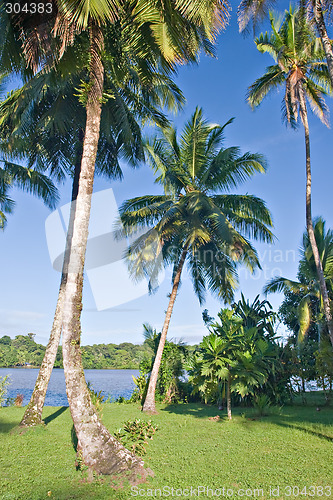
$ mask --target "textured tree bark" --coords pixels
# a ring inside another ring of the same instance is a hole
[[[112,436],[102,423],[91,401],[85,380],[82,362],[80,344],[83,274],[85,255],[87,243],[91,200],[93,189],[94,171],[99,137],[104,77],[104,70],[100,55],[103,48],[103,35],[99,26],[90,24],[90,76],[91,86],[88,91],[86,109],[86,124],[78,192],[67,281],[63,314],[63,357],[67,396],[78,442],[78,451],[81,460],[89,469],[101,474],[117,474],[123,472],[127,472],[127,479],[131,482],[137,482],[139,476],[141,481],[152,471],[144,468],[142,459],[133,455]]]
[[[175,276],[168,306],[162,331],[157,352],[155,358],[149,381],[147,393],[142,411],[150,413],[156,413],[155,400],[155,396],[157,380],[167,334],[172,313],[173,307],[175,302],[180,281],[181,274],[185,261],[188,248],[185,244],[179,263],[177,271]]]
[[[79,135],[79,149],[75,166],[72,190],[72,202],[66,240],[66,244],[60,285],[54,318],[50,336],[31,398],[20,424],[22,426],[33,426],[43,423],[42,416],[46,393],[57,353],[61,335],[62,327],[62,315],[64,302],[70,251],[72,238],[73,226],[75,211],[75,205],[78,189],[82,152],[83,134],[81,129]]]
[[[229,372],[228,376],[227,391],[227,411],[228,419],[230,420],[232,419],[231,404],[231,376]]]
[[[313,254],[317,272],[323,304],[325,316],[329,332],[330,339],[333,347],[333,321],[330,306],[330,302],[327,290],[323,269],[315,237],[312,219],[311,196],[311,184],[312,180],[311,175],[310,139],[309,132],[309,128],[307,116],[307,110],[304,92],[302,89],[300,95],[300,106],[302,121],[304,127],[305,135],[306,161],[306,225]]]
[[[322,0],[312,0],[313,10],[315,20],[317,28],[322,42],[326,57],[332,88],[333,86],[333,52],[331,42],[327,32],[326,26],[323,14],[322,5]]]

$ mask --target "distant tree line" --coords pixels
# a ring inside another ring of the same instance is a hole
[[[147,342],[139,345],[125,342],[120,344],[95,344],[91,346],[82,346],[82,355],[84,368],[94,369],[138,369],[141,361],[146,358],[151,356],[153,352]],[[13,367],[26,366],[39,367],[42,362],[45,352],[46,346],[39,344],[34,341],[35,334],[30,333],[26,335],[17,335],[13,340],[8,334],[0,338],[0,367],[4,368]],[[59,347],[54,367],[59,368],[63,368],[62,353],[61,347]]]

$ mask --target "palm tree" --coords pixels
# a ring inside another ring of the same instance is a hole
[[[65,53],[56,68],[47,73],[40,72],[19,89],[13,92],[0,106],[1,119],[0,125],[5,135],[4,142],[12,155],[15,150],[19,155],[27,154],[29,163],[37,165],[39,169],[48,170],[60,181],[68,172],[73,178],[72,199],[74,208],[78,190],[85,116],[76,90],[85,76],[84,69],[77,68],[78,74],[67,73],[72,61],[72,55]],[[98,153],[96,160],[97,173],[112,178],[122,178],[122,172],[117,156],[122,156],[134,166],[143,158],[140,127],[136,120],[144,121],[149,120],[165,127],[167,120],[160,110],[165,102],[171,110],[183,103],[183,96],[178,88],[167,75],[151,69],[148,77],[141,68],[141,53],[137,54],[131,44],[131,31],[116,23],[106,32],[106,48],[108,56],[105,62],[105,93],[112,96],[103,103]],[[42,412],[48,384],[59,344],[62,324],[61,319],[67,275],[74,211],[72,208],[67,240],[67,245],[55,316],[49,341],[30,402],[21,421],[21,425],[35,425],[42,422]],[[82,55],[81,65],[85,67],[86,61]],[[113,63],[116,56],[117,64]],[[144,63],[149,63],[146,57]]]
[[[304,129],[305,137],[306,159],[306,225],[316,267],[325,315],[332,344],[333,346],[333,323],[328,294],[324,276],[323,268],[315,238],[312,220],[311,203],[311,171],[310,142],[307,105],[307,99],[311,107],[323,123],[327,125],[327,109],[324,97],[331,88],[327,70],[327,64],[323,60],[323,51],[310,26],[299,11],[291,9],[285,12],[284,22],[279,26],[278,20],[271,15],[271,21],[272,35],[262,34],[255,40],[259,52],[268,52],[275,59],[276,64],[267,68],[266,73],[249,87],[248,94],[248,101],[252,108],[258,106],[269,92],[281,85],[285,85],[285,94],[283,102],[283,114],[287,123],[296,128],[299,114]]]
[[[222,408],[225,395],[225,383],[227,380],[227,410],[228,418],[231,419],[231,394],[230,390],[231,386],[230,381],[230,369],[232,362],[226,350],[226,342],[218,335],[212,332],[204,337],[199,347],[199,351],[195,353],[192,362],[189,372],[189,380],[193,387],[193,394],[200,393],[204,399],[205,404],[216,394],[218,406]]]
[[[320,292],[320,284],[318,278],[315,262],[311,246],[307,232],[303,233],[303,241],[301,251],[301,258],[299,264],[297,277],[299,281],[292,280],[282,277],[277,276],[271,279],[264,287],[264,293],[285,292],[292,292],[298,294],[301,298],[297,309],[299,326],[299,341],[303,341],[309,329],[311,321],[311,310],[313,305],[313,301],[319,302],[319,314],[324,316],[323,309],[323,303]],[[321,218],[317,218],[313,221],[315,237],[323,268],[324,275],[331,302],[332,298],[333,286],[333,234],[331,230],[326,231],[325,226],[325,221]]]
[[[106,2],[69,2],[59,0],[59,5],[66,23],[80,29],[88,29],[90,41],[89,46],[90,57],[89,80],[82,93],[86,110],[86,121],[78,192],[75,211],[70,255],[62,320],[63,330],[63,358],[67,392],[72,416],[83,460],[87,466],[100,473],[114,473],[130,469],[133,475],[147,474],[142,467],[143,462],[135,458],[116,441],[102,424],[92,404],[84,379],[80,348],[80,319],[82,304],[83,268],[88,235],[88,229],[95,163],[98,147],[104,84],[104,68],[102,58],[102,52],[104,48],[104,32],[101,24],[111,17],[114,12]],[[137,16],[145,30],[149,29],[151,37],[160,52],[167,51],[172,45],[176,48],[173,54],[169,51],[167,59],[173,64],[195,60],[199,48],[210,48],[218,27],[221,27],[221,18],[225,12],[225,5],[217,1],[192,1],[184,5],[173,2],[162,8],[158,1],[142,2],[138,1],[135,5]],[[147,10],[153,20],[150,27],[145,14]]]
[[[24,167],[12,162],[5,156],[1,161],[4,167],[0,167],[0,230],[5,227],[7,220],[6,214],[12,213],[15,203],[9,196],[9,191],[15,187],[22,189],[35,195],[42,199],[49,208],[54,208],[58,199],[58,195],[57,190],[51,179],[42,173],[28,167]]]
[[[174,127],[163,131],[161,137],[147,143],[146,148],[148,160],[158,175],[156,182],[163,186],[165,194],[158,196],[147,196],[131,199],[124,203],[120,210],[122,222],[126,232],[135,232],[138,228],[147,227],[151,229],[148,233],[148,239],[156,233],[166,263],[173,263],[172,289],[163,327],[159,346],[150,378],[147,396],[143,407],[144,411],[155,412],[155,391],[162,354],[184,264],[187,261],[195,292],[202,303],[206,287],[229,303],[232,299],[234,290],[237,284],[236,262],[243,263],[252,270],[259,266],[256,252],[247,237],[271,242],[273,237],[269,228],[272,224],[270,214],[263,201],[255,196],[229,194],[228,191],[257,172],[265,173],[265,163],[262,155],[247,153],[241,155],[238,147],[222,148],[221,143],[225,126],[210,125],[203,119],[202,110],[198,108],[187,123],[179,141]],[[137,253],[141,259],[142,248],[147,238],[143,236],[129,249],[132,266]]]
[[[242,397],[254,393],[255,388],[263,385],[267,379],[271,368],[271,362],[276,356],[275,346],[269,341],[264,339],[260,330],[255,327],[249,328],[244,327],[242,319],[236,316],[234,310],[222,309],[218,314],[219,322],[215,322],[210,325],[211,333],[202,340],[199,351],[195,357],[193,369],[191,371],[191,381],[194,385],[194,390],[202,393],[207,401],[207,396],[215,390],[221,391],[222,381],[226,381],[227,389],[227,411],[228,419],[232,420],[231,403],[231,393],[235,392]]]
[[[276,313],[272,309],[271,304],[266,300],[260,301],[259,295],[256,296],[252,303],[245,299],[243,293],[241,293],[241,297],[239,301],[232,305],[236,315],[242,319],[244,327],[249,329],[254,327],[264,335],[272,338],[275,334],[273,328],[274,323],[277,317]]]
[[[300,10],[303,16],[311,20],[319,34],[325,54],[331,86],[333,87],[333,57],[332,42],[328,36],[326,24],[331,21],[332,1],[328,0],[300,0],[299,3]],[[254,31],[257,27],[264,19],[268,17],[269,10],[275,2],[274,0],[242,0],[238,7],[238,20],[240,32],[247,32],[251,23]]]

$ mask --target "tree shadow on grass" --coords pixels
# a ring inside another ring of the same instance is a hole
[[[323,437],[324,439],[333,440],[332,420],[333,412],[331,408],[323,408],[318,412],[315,407],[295,406],[286,406],[281,409],[277,408],[272,408],[270,413],[266,416],[262,417],[256,415],[254,409],[250,407],[237,407],[232,408],[233,419],[244,415],[244,424],[253,420],[258,421],[269,422],[273,424],[294,427],[299,426],[299,430],[312,432],[319,437]],[[221,422],[226,421],[226,410],[219,410],[215,405],[206,405],[198,403],[190,403],[186,404],[171,404],[159,409],[159,411],[177,415],[192,416],[196,418],[206,419],[219,415]],[[316,430],[315,426],[320,426],[320,429]],[[306,424],[310,424],[309,428]],[[325,428],[327,425],[327,433]]]
[[[0,433],[9,433],[16,427],[18,427],[18,423],[20,422],[12,422],[0,421]]]
[[[311,413],[305,420],[304,415],[300,415],[278,416],[271,420],[273,424],[286,428],[294,429],[300,431],[330,442],[333,443],[333,438],[332,415],[329,421],[325,418],[316,417],[315,415],[311,416]]]
[[[225,415],[227,410],[219,410],[216,406],[210,405],[196,404],[187,403],[185,404],[169,404],[163,408],[159,409],[159,411],[171,413],[178,415],[189,415],[193,416],[197,418],[206,418],[213,417],[219,415],[222,419]]]
[[[67,410],[68,410],[68,406],[65,406],[61,407],[53,413],[45,418],[44,419],[44,424],[47,425],[52,421],[58,417]]]

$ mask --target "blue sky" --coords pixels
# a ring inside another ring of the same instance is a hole
[[[297,269],[298,251],[305,226],[305,161],[304,138],[302,127],[296,133],[282,125],[280,109],[282,92],[269,98],[253,113],[245,100],[247,87],[264,72],[265,67],[271,63],[270,56],[259,54],[251,37],[243,38],[238,32],[234,10],[229,25],[219,38],[217,59],[202,57],[199,66],[179,68],[177,82],[187,98],[187,105],[176,120],[179,130],[198,105],[202,107],[206,118],[211,122],[223,124],[233,116],[236,120],[226,128],[226,146],[238,145],[242,151],[261,152],[267,157],[269,167],[266,175],[257,175],[239,188],[238,192],[255,194],[265,200],[273,216],[276,241],[273,246],[256,244],[264,270],[253,277],[240,270],[240,290],[235,294],[238,299],[241,290],[251,301],[260,291],[267,280],[278,273],[294,279]],[[6,230],[0,234],[1,264],[0,334],[13,336],[30,332],[36,333],[36,340],[45,344],[49,336],[58,293],[60,273],[53,269],[50,261],[45,234],[45,221],[51,213],[40,201],[27,194],[15,190],[11,193],[17,204],[14,214],[10,216]],[[170,272],[166,269],[166,275],[157,292],[152,296],[146,295],[114,308],[97,311],[92,291],[87,278],[85,282],[82,327],[83,344],[133,342],[142,342],[142,322],[150,322],[158,331],[162,327],[171,285]],[[313,173],[313,215],[323,215],[329,227],[333,227],[332,198],[333,174],[332,164],[333,150],[332,131],[328,129],[314,116],[310,116],[311,149]],[[202,311],[192,290],[191,284],[185,273],[175,306],[169,333],[169,338],[181,338],[190,343],[198,342],[206,332],[201,316]],[[120,183],[96,179],[95,192],[112,187],[118,206],[127,198],[159,192],[148,165],[134,171],[124,165],[124,180]],[[208,296],[205,306],[213,317],[224,304]],[[61,196],[60,207],[70,200],[70,184],[60,187]],[[281,302],[282,295],[272,295],[268,298],[276,309]],[[332,102],[327,101],[332,110]],[[110,283],[113,288],[118,283]]]

